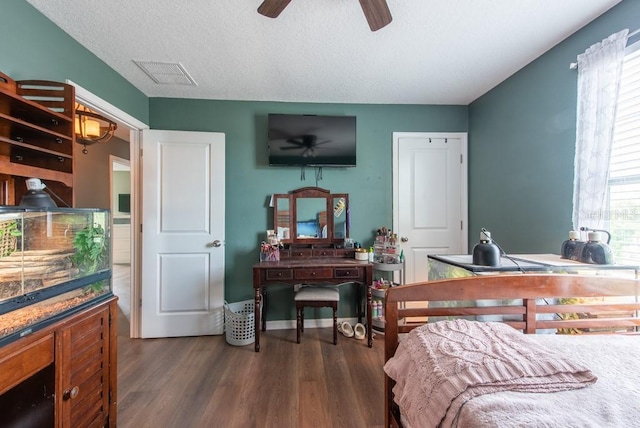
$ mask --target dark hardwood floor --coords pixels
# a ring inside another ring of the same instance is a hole
[[[372,349],[368,348],[365,340],[358,340],[340,335],[338,345],[332,345],[332,329],[306,329],[301,344],[295,344],[295,330],[268,331],[261,335],[262,350],[255,354],[253,346],[235,347],[227,344],[223,336],[215,336],[157,339],[128,339],[128,325],[119,325],[118,352],[118,426],[123,427],[320,427],[383,427],[384,421],[383,337],[377,336]],[[118,323],[129,323],[121,312]]]

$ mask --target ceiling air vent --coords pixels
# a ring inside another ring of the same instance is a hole
[[[134,60],[133,62],[137,65],[157,84],[172,85],[190,85],[197,86],[197,84],[180,63],[171,63],[152,61],[138,61]]]

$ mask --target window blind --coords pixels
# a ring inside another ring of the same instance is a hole
[[[609,178],[609,228],[612,235],[611,244],[618,264],[640,264],[640,48],[640,41],[630,49],[631,53],[626,55],[623,67],[621,84],[614,130],[614,139],[611,156]]]

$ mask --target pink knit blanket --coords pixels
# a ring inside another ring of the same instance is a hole
[[[425,427],[456,426],[456,419],[463,404],[475,396],[503,391],[534,392],[554,392],[582,388],[596,382],[597,378],[588,368],[573,362],[558,353],[545,348],[518,331],[502,323],[468,321],[459,319],[428,324],[415,329],[401,342],[395,355],[384,365],[384,370],[396,383],[393,392],[403,415],[403,424],[407,427]]]

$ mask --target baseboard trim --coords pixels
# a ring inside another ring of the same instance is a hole
[[[267,330],[277,330],[296,329],[296,320],[277,320],[273,321],[267,321]],[[333,326],[333,320],[329,318],[322,318],[320,319],[305,319],[304,324],[304,329],[311,328],[328,328]],[[357,322],[357,318],[338,318],[338,324],[345,321],[349,322],[353,327]]]

